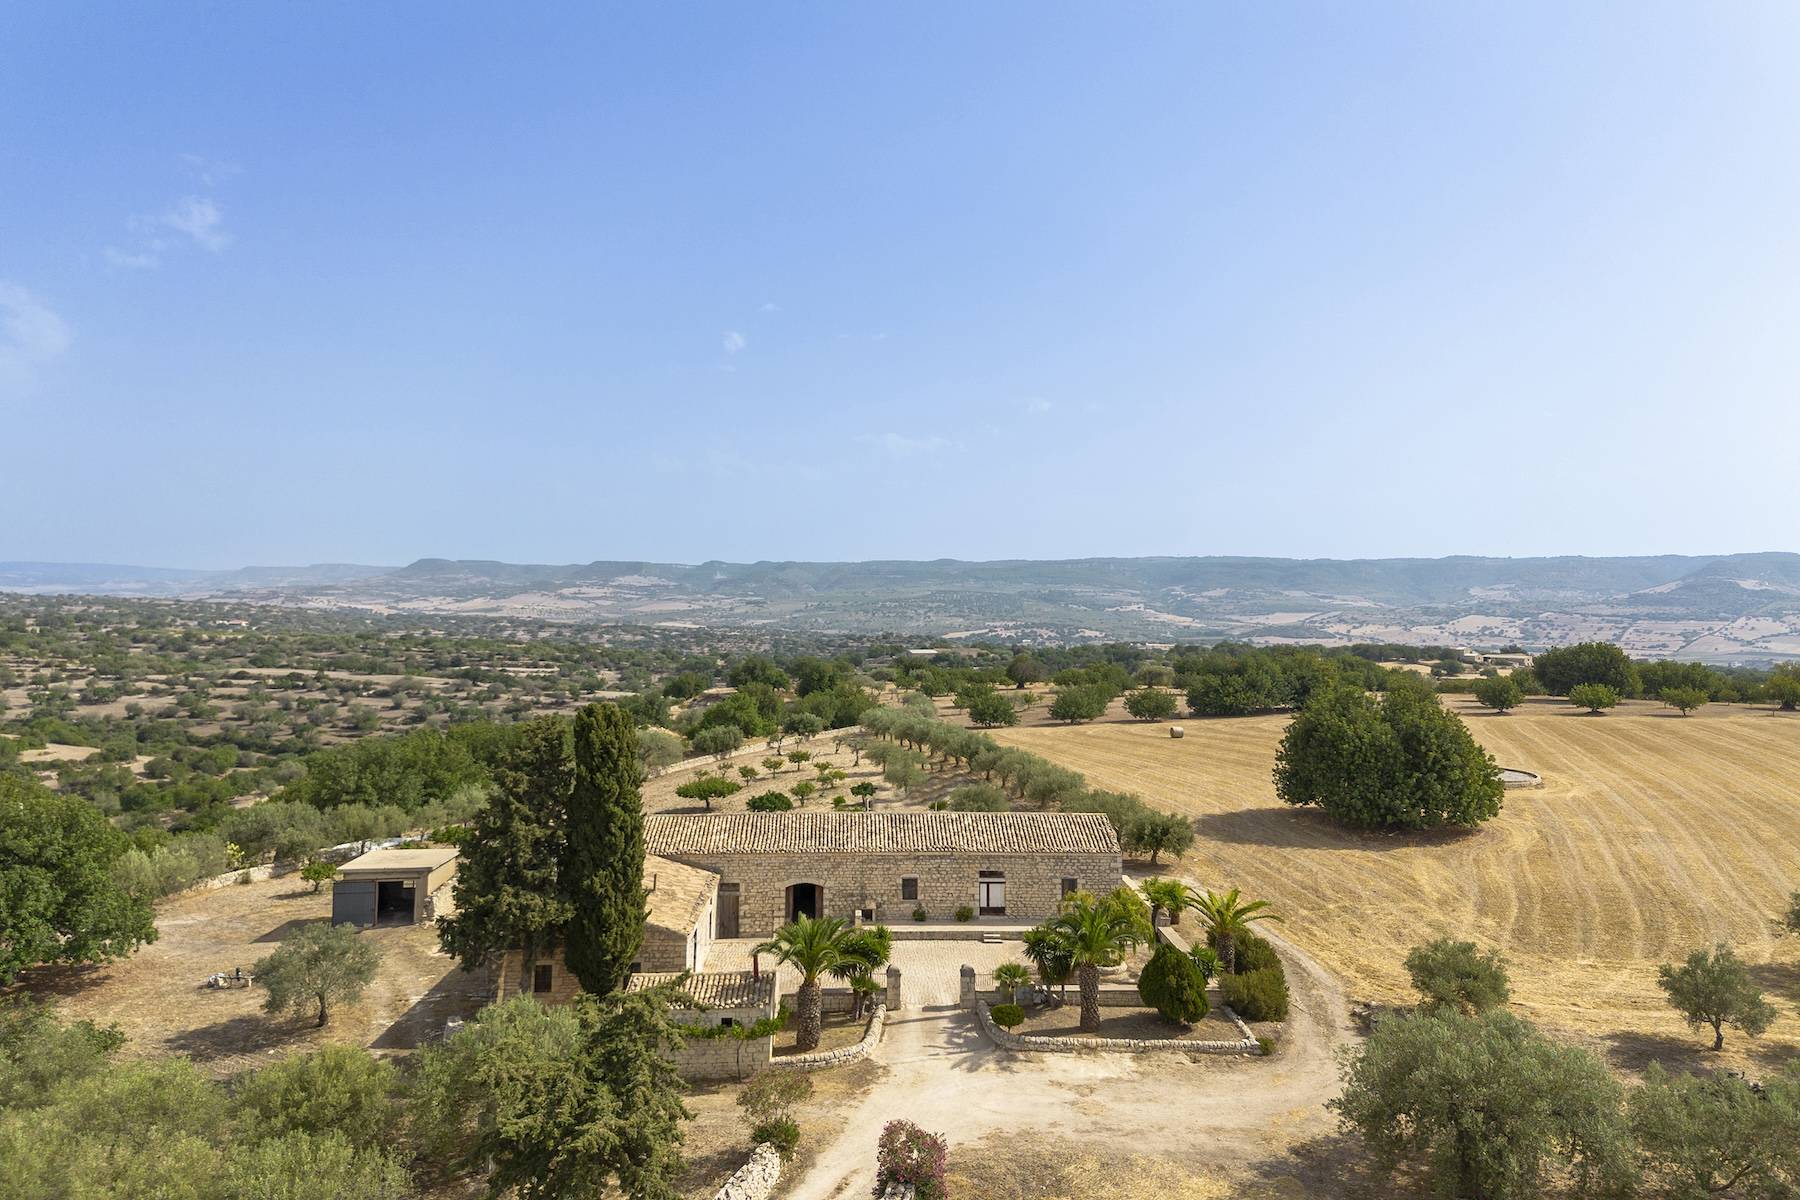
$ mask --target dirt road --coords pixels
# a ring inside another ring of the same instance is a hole
[[[971,1013],[940,1005],[894,1014],[875,1056],[887,1073],[863,1100],[844,1114],[843,1130],[783,1195],[789,1200],[823,1200],[866,1195],[872,1185],[876,1139],[886,1121],[904,1118],[949,1137],[953,1168],[957,1150],[998,1134],[981,1152],[1016,1156],[1022,1173],[1044,1136],[1112,1155],[1202,1155],[1214,1163],[1262,1159],[1334,1127],[1324,1102],[1338,1091],[1334,1049],[1349,1038],[1345,996],[1325,972],[1299,952],[1282,945],[1294,996],[1293,1013],[1274,1058],[1212,1058],[1195,1062],[1119,1054],[1013,1054],[999,1050],[981,1034]]]

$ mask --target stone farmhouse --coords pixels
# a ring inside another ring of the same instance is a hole
[[[753,1028],[760,1022],[777,1014],[776,976],[773,971],[754,972],[702,972],[685,978],[678,972],[646,972],[632,975],[625,991],[636,992],[679,981],[696,1007],[675,1009],[671,1015],[676,1024],[693,1028],[722,1030],[720,1035],[689,1036],[673,1058],[677,1068],[687,1079],[743,1078],[771,1061],[772,1037]],[[755,1037],[741,1036],[751,1032],[760,1033]]]
[[[765,937],[800,914],[898,926],[922,909],[929,919],[948,920],[965,905],[981,919],[1012,924],[1033,923],[1054,915],[1063,896],[1078,890],[1100,894],[1119,885],[1121,850],[1111,823],[1101,814],[823,811],[813,812],[657,815],[646,818],[646,848],[652,855],[713,873],[718,881],[714,937]]]
[[[917,910],[938,921],[949,921],[962,906],[974,910],[976,923],[1027,925],[1054,916],[1063,897],[1078,890],[1102,895],[1120,884],[1121,850],[1111,823],[1100,813],[814,812],[657,815],[645,819],[648,922],[633,976],[693,972],[692,988],[704,991],[731,974],[707,973],[707,954],[716,938],[766,937],[799,915],[908,926]],[[536,962],[530,992],[548,1003],[568,1002],[580,987],[557,953]],[[513,951],[500,964],[497,999],[518,992],[521,958]]]

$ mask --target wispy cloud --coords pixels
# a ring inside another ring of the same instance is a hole
[[[1048,413],[1054,408],[1054,404],[1050,400],[1040,397],[1031,397],[1022,402],[1026,412],[1039,415]]]
[[[723,350],[728,354],[736,354],[745,349],[748,344],[746,337],[740,332],[733,330],[728,330],[723,334],[722,341]]]
[[[62,355],[72,342],[73,335],[69,325],[32,292],[16,284],[0,281],[0,384],[25,382],[36,367]]]
[[[781,312],[780,306],[772,302],[766,302],[759,306],[759,312],[770,314]]]
[[[204,187],[213,188],[225,180],[241,173],[241,168],[235,164],[211,159],[195,154],[182,154],[182,159],[193,175]]]
[[[232,242],[232,237],[223,228],[223,214],[216,202],[207,197],[189,196],[183,198],[154,219],[156,224],[184,235],[200,246],[214,253],[222,252]]]
[[[937,435],[912,436],[890,431],[877,434],[859,434],[856,441],[874,447],[893,458],[907,458],[959,450],[960,444],[951,439]]]

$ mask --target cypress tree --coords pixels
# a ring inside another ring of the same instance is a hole
[[[530,992],[535,962],[557,945],[571,908],[558,883],[567,805],[572,787],[573,769],[569,723],[560,717],[542,717],[521,724],[495,766],[493,792],[475,819],[472,834],[460,849],[461,860],[454,888],[456,915],[438,920],[442,947],[471,971],[515,948],[523,953],[518,991]]]
[[[620,987],[640,945],[647,913],[643,883],[644,837],[635,728],[629,716],[616,705],[595,703],[583,708],[574,721],[574,779],[569,802],[561,887],[573,906],[565,932],[565,960],[586,991],[605,996]]]

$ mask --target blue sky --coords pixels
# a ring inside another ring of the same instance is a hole
[[[0,557],[198,566],[485,556],[520,561],[1046,557],[1209,553],[1350,556],[1794,550],[1800,498],[1800,10],[1785,4],[1386,5],[720,4],[707,5],[67,4],[10,5],[0,23]]]

